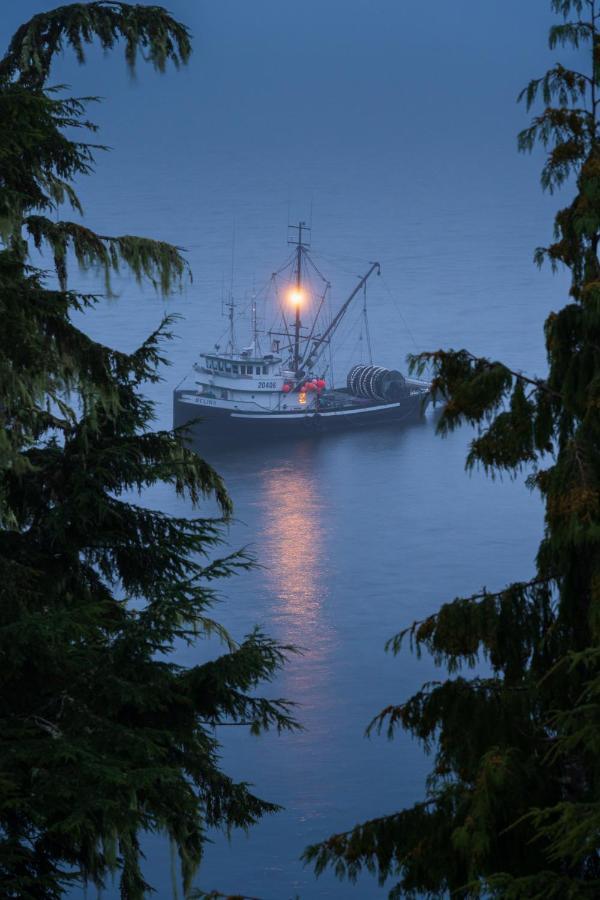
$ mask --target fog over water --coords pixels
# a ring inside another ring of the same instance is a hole
[[[374,363],[404,369],[407,352],[461,346],[536,375],[545,372],[542,320],[566,300],[567,278],[533,267],[533,249],[551,240],[552,214],[570,195],[544,196],[539,186],[540,155],[518,156],[515,135],[529,120],[514,98],[527,81],[550,67],[558,53],[548,51],[549,0],[435,0],[427,4],[401,0],[218,0],[173,0],[168,7],[194,34],[194,53],[188,68],[162,77],[140,64],[136,81],[129,80],[122,54],[91,52],[88,66],[79,68],[68,53],[52,77],[79,95],[100,94],[106,99],[90,112],[112,153],[99,154],[96,176],[79,184],[88,224],[102,234],[143,234],[185,246],[195,281],[165,302],[127,277],[115,280],[118,299],[103,302],[80,323],[93,336],[125,351],[135,348],[169,310],[181,314],[163,383],[151,388],[159,426],[171,425],[171,390],[188,373],[200,350],[210,347],[225,332],[220,296],[231,275],[232,237],[235,229],[234,293],[241,303],[286,259],[287,223],[312,217],[314,259],[332,283],[333,298],[341,302],[373,259],[382,262],[382,276],[369,287]],[[268,691],[297,701],[302,734],[254,738],[234,729],[222,729],[224,770],[254,784],[259,795],[284,805],[285,811],[230,839],[216,834],[196,882],[205,889],[250,893],[268,900],[385,897],[387,890],[368,877],[353,888],[325,874],[318,880],[297,861],[306,844],[421,799],[429,762],[409,736],[364,738],[364,727],[383,706],[406,698],[437,673],[431,660],[403,652],[396,660],[384,652],[385,640],[447,599],[531,576],[542,525],[541,505],[520,480],[499,482],[463,470],[471,432],[466,428],[441,441],[431,412],[421,424],[248,449],[238,446],[210,458],[226,479],[237,517],[227,537],[232,548],[250,544],[262,567],[226,583],[217,616],[239,638],[257,622],[271,635],[306,648]],[[166,842],[154,837],[146,843],[148,877],[163,898],[171,895],[170,853]],[[55,3],[10,0],[1,6],[4,39],[27,17]],[[360,352],[348,328],[343,333],[335,370],[340,382]],[[192,513],[164,487],[145,499],[166,512]],[[216,648],[180,651],[181,662],[195,664]],[[90,289],[99,282],[74,270],[72,286]]]

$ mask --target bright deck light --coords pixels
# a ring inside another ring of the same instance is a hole
[[[295,288],[290,294],[290,300],[294,305],[298,305],[302,302],[303,296],[302,292]]]

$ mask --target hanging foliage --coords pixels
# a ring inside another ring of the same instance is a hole
[[[257,630],[238,641],[211,615],[220,580],[248,568],[252,561],[242,553],[218,554],[232,506],[220,476],[186,446],[179,432],[151,430],[154,406],[142,394],[145,384],[157,381],[172,323],[169,318],[132,353],[118,352],[92,339],[72,324],[75,312],[92,314],[99,297],[67,290],[69,260],[109,275],[125,268],[167,295],[188,272],[179,248],[147,238],[102,236],[76,223],[56,221],[49,215],[65,202],[81,210],[72,182],[92,172],[94,145],[72,139],[73,129],[94,129],[85,118],[86,101],[44,87],[55,53],[70,46],[83,62],[85,46],[96,40],[108,51],[123,39],[127,61],[133,66],[138,51],[162,72],[167,62],[185,62],[190,52],[187,30],[160,8],[95,2],[64,7],[36,16],[18,30],[0,67],[0,223],[0,618],[0,880],[2,897],[35,900],[61,898],[70,886],[101,885],[117,874],[123,899],[142,900],[150,889],[143,874],[140,841],[144,831],[168,834],[177,853],[186,897],[210,831],[247,828],[277,808],[223,771],[218,737],[220,725],[240,725],[253,734],[296,727],[288,702],[263,696],[259,688],[274,677],[290,651]],[[195,508],[208,496],[217,501],[220,517],[177,517],[148,508],[134,496],[157,483],[168,484]],[[220,643],[219,656],[189,667],[178,665],[172,653],[175,642],[195,643],[211,637]],[[32,266],[27,253],[29,242],[51,248],[59,285],[50,287],[45,273]]]
[[[600,98],[600,4],[595,0],[552,0],[552,9],[564,19],[550,30],[550,47],[567,46],[580,51],[581,64],[575,72],[559,64],[527,86],[520,96],[529,109],[540,100],[545,108],[519,136],[519,148],[527,152],[540,142],[547,150],[541,185],[552,192],[572,177],[577,187],[573,201],[555,217],[555,242],[536,251],[535,260],[569,268],[571,302],[544,323],[549,374],[540,380],[464,350],[428,352],[412,358],[413,371],[433,370],[433,394],[444,404],[437,429],[442,435],[466,423],[478,427],[467,458],[467,467],[482,466],[488,474],[529,472],[528,484],[540,492],[545,504],[545,527],[533,580],[445,603],[437,613],[398,634],[387,647],[400,653],[406,638],[416,653],[427,652],[450,673],[443,681],[427,685],[405,702],[386,707],[370,726],[392,737],[399,726],[411,732],[435,758],[424,804],[365,823],[307,849],[304,857],[320,872],[330,866],[339,876],[354,879],[363,869],[376,874],[382,884],[391,881],[390,897],[593,898],[600,894],[600,269],[600,139],[598,117]],[[488,677],[467,677],[467,670],[487,660]]]

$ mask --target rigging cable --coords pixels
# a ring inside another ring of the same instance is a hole
[[[408,334],[413,343],[414,347],[418,350],[418,345],[403,315],[399,305],[388,284],[382,276],[380,280],[393,303]]]
[[[312,328],[308,337],[306,340],[306,345],[309,359],[311,355],[309,345],[313,337],[318,318],[323,308],[330,285],[327,281],[326,283],[325,289],[321,297],[320,303],[316,314],[313,318]],[[315,347],[318,340],[318,338],[315,338]]]
[[[369,324],[367,309],[367,285],[365,281],[363,288],[363,309],[364,327],[368,350],[370,365],[373,365],[373,359],[371,342]]]
[[[280,309],[281,316],[285,332],[288,342],[288,346],[285,350],[290,350],[292,345],[292,341],[287,324],[287,322],[284,311],[281,304],[279,300],[279,295],[277,283],[276,278],[277,273],[274,273],[272,277],[275,288],[275,294],[277,303]]]
[[[326,279],[318,268],[309,254],[305,252],[305,256],[317,274],[326,285],[329,284],[328,279]]]
[[[362,308],[353,323],[346,331],[345,336],[342,330],[342,338],[337,340],[337,347],[338,351],[343,347],[347,346],[350,337],[358,331],[362,331],[361,323],[363,315]],[[355,352],[359,344],[361,338],[359,333],[359,337],[356,341],[352,352]]]

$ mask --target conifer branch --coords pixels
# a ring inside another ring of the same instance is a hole
[[[125,56],[130,72],[134,71],[138,53],[142,52],[158,71],[164,72],[167,62],[172,62],[176,67],[187,62],[191,52],[190,36],[188,29],[170,16],[165,9],[155,6],[132,5],[114,0],[95,0],[89,3],[75,3],[37,15],[20,27],[12,39],[7,52],[0,63],[0,81],[6,81],[16,77],[21,84],[30,88],[41,88],[49,76],[52,59],[67,46],[73,50],[79,63],[85,63],[85,47],[97,40],[104,51],[112,50],[121,39],[125,44]]]
[[[507,366],[502,364],[507,373],[511,375],[516,381],[533,386],[534,388],[550,395],[555,398],[561,398],[561,393],[549,387],[548,382],[542,379],[528,377],[520,370],[514,370]],[[497,364],[491,362],[484,358],[478,357],[472,354],[467,351],[468,355],[474,362],[486,364],[490,367]]]
[[[254,733],[298,728],[289,701],[260,696],[260,685],[273,679],[293,650],[255,631],[239,644],[208,612],[218,598],[215,584],[252,564],[245,553],[217,555],[232,505],[219,474],[185,444],[181,432],[151,431],[154,406],[141,392],[144,382],[158,382],[171,320],[167,318],[132,354],[121,353],[92,340],[73,325],[73,313],[92,310],[99,297],[65,290],[68,252],[84,266],[101,266],[107,275],[125,266],[166,293],[189,271],[178,247],[144,238],[106,236],[72,222],[54,222],[47,214],[65,201],[81,212],[73,180],[91,174],[97,145],[75,140],[71,129],[96,129],[85,117],[86,98],[62,98],[45,86],[55,54],[70,47],[82,63],[93,40],[107,51],[123,38],[130,68],[140,52],[159,70],[189,58],[189,32],[161,9],[101,0],[70,5],[35,17],[18,31],[0,65],[0,101],[5,127],[1,135],[0,228],[4,249],[0,249],[0,457],[0,652],[4,685],[0,730],[3,803],[0,812],[0,878],[5,896],[61,897],[67,883],[102,885],[108,875],[118,874],[122,896],[142,900],[151,889],[144,877],[139,836],[143,830],[169,835],[178,853],[186,897],[207,840],[205,829],[247,828],[279,809],[224,773],[214,724],[246,723]],[[221,518],[171,516],[128,501],[126,493],[165,483],[195,506],[211,495],[221,507]],[[178,640],[192,644],[214,634],[227,650],[218,660],[186,670],[172,655]],[[55,259],[60,287],[49,290],[45,274],[28,262],[23,231],[40,248],[49,246]]]
[[[600,892],[600,878],[586,879],[558,873],[550,869],[545,869],[532,875],[516,877],[504,872],[483,878],[476,882],[471,882],[465,885],[465,890],[471,890],[475,897],[483,891],[489,891],[490,897],[501,897],[505,900],[561,900],[595,900]]]
[[[67,290],[67,252],[71,247],[78,263],[85,270],[97,265],[103,268],[107,292],[111,295],[110,272],[119,272],[120,263],[124,263],[133,273],[138,283],[144,278],[150,280],[154,287],[167,297],[175,283],[180,285],[184,273],[191,279],[190,267],[181,254],[182,249],[167,243],[128,235],[117,237],[98,234],[82,225],[71,222],[54,222],[42,216],[27,216],[24,222],[25,229],[32,238],[37,249],[41,251],[44,241],[51,247],[61,290]]]
[[[388,640],[385,645],[386,652],[392,652],[395,656],[401,651],[403,642],[408,635],[411,639],[416,638],[417,644],[422,641],[427,640],[436,621],[447,609],[455,604],[473,604],[483,600],[492,601],[501,599],[509,592],[515,591],[524,592],[531,588],[550,584],[557,579],[555,575],[539,575],[525,582],[516,582],[496,592],[490,592],[484,589],[467,597],[458,597],[442,606],[437,612],[431,614],[423,619],[416,620],[409,626]]]
[[[410,371],[422,374],[425,370],[426,365],[432,362],[436,365],[441,366],[447,361],[452,362],[456,361],[460,365],[462,360],[472,362],[475,366],[492,371],[500,371],[509,375],[516,380],[532,386],[539,390],[556,398],[561,398],[561,393],[551,388],[545,380],[529,377],[519,370],[514,370],[503,363],[492,361],[484,357],[479,357],[465,349],[458,351],[432,351],[409,355]]]
[[[333,835],[321,844],[314,845],[308,848],[303,855],[307,862],[311,860],[307,857],[312,849],[328,845],[334,848],[340,839],[344,839],[349,838],[355,835],[358,829],[367,829],[376,826],[389,823],[402,817],[402,813],[397,813],[378,817],[367,820],[363,823],[345,831],[339,832]],[[413,805],[412,809],[419,810],[426,810],[435,804],[435,798],[431,798],[427,800],[418,802]]]
[[[545,532],[537,554],[535,577],[493,593],[486,591],[450,602],[392,638],[386,648],[398,653],[407,634],[418,657],[424,649],[451,673],[484,657],[492,668],[492,678],[450,678],[426,685],[406,701],[386,707],[371,723],[370,730],[402,726],[435,753],[435,765],[426,785],[431,806],[412,817],[410,808],[369,827],[369,823],[308,849],[317,874],[329,865],[338,877],[353,880],[364,869],[378,876],[380,884],[392,874],[398,879],[389,896],[491,896],[507,900],[596,898],[600,881],[600,803],[598,765],[600,750],[600,456],[600,258],[600,138],[597,121],[600,50],[597,4],[591,0],[552,0],[552,8],[566,20],[550,32],[550,45],[586,46],[589,74],[555,65],[543,78],[532,81],[519,96],[529,107],[540,97],[547,107],[519,137],[520,150],[531,151],[538,141],[548,150],[541,185],[551,191],[574,175],[575,199],[555,216],[555,243],[535,255],[538,263],[547,258],[570,269],[572,301],[548,317],[544,328],[550,375],[545,379],[533,378],[497,362],[479,358],[465,350],[421,354],[410,361],[417,371],[434,364],[433,393],[447,401],[437,427],[442,434],[465,422],[488,427],[472,443],[466,465],[481,463],[489,470],[514,470],[552,452],[553,465],[528,477],[545,502]]]

